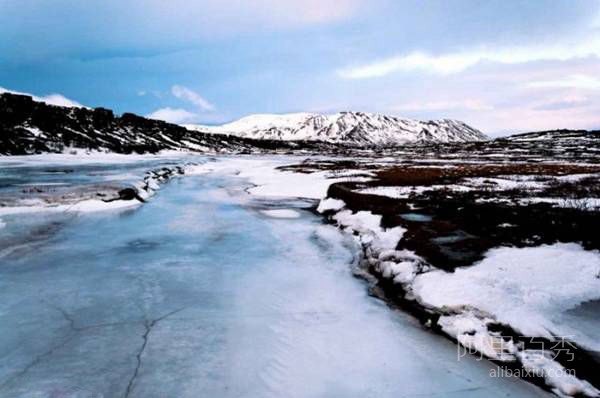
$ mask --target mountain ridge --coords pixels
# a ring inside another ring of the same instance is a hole
[[[314,113],[269,114],[250,115],[220,126],[183,125],[187,128],[202,132],[257,139],[268,139],[286,141],[300,140],[305,141],[319,141],[331,143],[340,143],[356,146],[391,146],[435,142],[440,143],[482,141],[490,139],[482,133],[461,121],[446,119],[421,121],[375,113],[357,112],[340,112],[333,114],[325,115]]]

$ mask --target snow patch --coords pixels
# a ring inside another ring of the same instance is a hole
[[[454,272],[434,271],[416,277],[413,286],[414,293],[423,304],[439,308],[459,308],[467,306],[473,307],[493,315],[498,321],[510,325],[526,336],[540,336],[552,340],[556,336],[570,336],[574,333],[571,328],[552,320],[554,315],[573,308],[585,301],[600,299],[600,256],[598,252],[586,251],[580,245],[573,243],[565,243],[528,248],[498,248],[488,251],[484,259],[474,266],[458,269]],[[600,351],[600,342],[587,341],[588,348]]]

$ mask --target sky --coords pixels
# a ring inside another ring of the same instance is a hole
[[[111,108],[117,113],[131,112],[177,123],[221,124],[254,113],[367,111],[419,119],[452,118],[462,120],[492,136],[556,128],[600,128],[600,0],[251,0],[85,0],[0,0],[0,88],[27,93],[59,103]]]

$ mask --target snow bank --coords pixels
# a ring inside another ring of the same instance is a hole
[[[330,198],[326,198],[321,200],[316,210],[320,213],[324,213],[328,211],[338,211],[345,207],[345,202],[342,200]]]
[[[406,229],[398,226],[388,229],[381,227],[382,216],[366,211],[353,212],[349,210],[344,210],[345,204],[341,199],[326,198],[321,200],[316,210],[321,213],[335,212],[330,219],[345,231],[355,235],[363,247],[366,263],[372,266],[383,278],[393,279],[394,283],[402,284],[406,290],[410,292],[410,284],[417,274],[428,270],[427,264],[418,256],[407,250],[396,250],[397,243],[401,240]]]
[[[569,372],[561,365],[552,359],[551,353],[546,351],[530,350],[525,350],[516,354],[526,370],[544,378],[546,383],[553,388],[553,392],[561,397],[570,396],[583,395],[591,397],[596,397],[600,396],[600,392],[596,388],[586,381],[579,379]]]
[[[499,248],[488,251],[484,260],[474,266],[458,269],[454,272],[434,271],[415,277],[413,291],[420,301],[426,305],[441,308],[458,308],[466,306],[474,307],[491,314],[500,322],[510,325],[523,334],[529,336],[539,336],[551,339],[555,336],[570,336],[574,333],[570,327],[551,320],[556,314],[575,307],[581,303],[590,300],[600,299],[600,256],[598,252],[585,251],[579,244],[567,243],[528,248]],[[588,348],[600,351],[600,342],[587,341]]]
[[[349,210],[342,210],[333,216],[333,219],[346,231],[357,235],[363,245],[368,245],[371,251],[378,254],[384,251],[394,249],[402,237],[406,230],[401,227],[397,227],[386,229],[381,227],[382,216],[366,211],[361,211],[354,213]]]
[[[489,358],[501,361],[512,361],[516,360],[517,346],[511,341],[504,340],[500,333],[490,332],[487,325],[495,321],[492,318],[488,317],[476,310],[467,310],[459,314],[448,316],[441,316],[438,321],[438,324],[445,333],[454,338],[464,347],[473,353],[478,352]]]

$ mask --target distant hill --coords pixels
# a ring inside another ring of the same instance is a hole
[[[423,143],[444,143],[482,141],[489,139],[484,134],[460,121],[445,119],[425,122],[372,113],[354,112],[343,112],[330,115],[324,115],[308,113],[298,113],[278,115],[251,115],[234,122],[219,126],[186,125],[186,127],[198,131],[229,135],[246,138],[291,141],[297,140],[310,141],[317,141],[349,145],[357,147],[373,146],[386,147]]]

